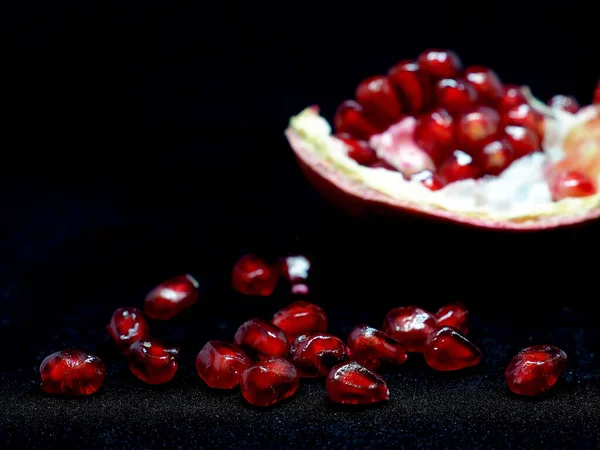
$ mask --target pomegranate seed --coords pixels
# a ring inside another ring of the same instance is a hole
[[[436,49],[428,49],[419,55],[418,60],[419,65],[425,73],[436,78],[451,78],[459,74],[462,70],[462,63],[457,55],[452,50]]]
[[[456,302],[458,303],[446,305],[440,308],[435,314],[439,326],[444,327],[449,327],[453,328],[466,337],[468,333],[468,325],[469,315],[467,310],[461,302]]]
[[[492,140],[499,134],[500,116],[497,111],[489,107],[481,106],[461,115],[457,121],[456,134],[457,144],[471,151],[475,150],[479,150],[486,144]]]
[[[144,382],[150,384],[163,384],[169,382],[174,376],[178,368],[179,356],[179,349],[176,347],[168,346],[157,340],[154,339],[150,340],[139,340],[132,344],[129,351],[129,367],[131,372],[138,378]]]
[[[557,201],[569,197],[585,197],[596,194],[597,190],[591,178],[580,172],[574,171],[565,171],[563,172],[559,172],[550,176],[549,185],[554,200]]]
[[[490,105],[496,105],[502,97],[504,92],[502,84],[497,74],[491,69],[481,66],[471,66],[465,70],[465,78],[473,87],[477,91],[479,99]]]
[[[250,354],[251,357],[256,357],[287,356],[289,349],[289,343],[287,338],[283,331],[276,326],[259,319],[251,319],[240,326],[236,332],[234,338],[234,344],[240,347]]]
[[[261,361],[251,366],[243,372],[240,386],[242,395],[246,401],[252,405],[260,407],[266,407],[284,400],[292,396],[297,390],[299,383],[299,379],[296,368],[285,359],[278,357],[272,357]]]
[[[152,319],[161,320],[169,320],[196,303],[198,294],[198,283],[191,275],[187,274],[186,275],[174,277],[160,284],[147,294],[144,306],[144,311],[146,315]]]
[[[411,180],[416,180],[420,181],[423,185],[432,191],[436,191],[441,189],[445,186],[445,182],[442,178],[428,170],[424,170],[415,174],[411,176]]]
[[[397,95],[402,99],[408,113],[414,114],[420,112],[430,104],[431,98],[431,88],[428,77],[422,72],[418,64],[413,61],[406,60],[397,64],[390,69],[387,74],[391,84],[396,90]]]
[[[491,142],[484,146],[479,157],[481,167],[484,174],[493,175],[498,175],[508,167],[514,160],[514,152],[508,141],[503,139],[499,139]]]
[[[536,132],[524,127],[508,125],[504,129],[504,137],[511,145],[514,151],[515,159],[525,156],[541,149],[540,140]]]
[[[427,339],[423,355],[426,362],[433,369],[439,371],[451,371],[463,369],[477,365],[481,361],[482,355],[481,351],[472,343],[466,338],[454,329],[449,327],[443,327],[432,333]]]
[[[253,363],[243,350],[236,346],[227,342],[221,341],[213,340],[206,343],[196,357],[196,368],[199,376],[210,388],[223,389],[232,389],[239,385],[243,372]]]
[[[441,166],[438,174],[448,183],[466,179],[477,178],[480,174],[481,170],[475,163],[472,157],[467,153],[460,150],[455,150],[445,162]]]
[[[451,113],[457,113],[465,110],[473,106],[477,100],[477,91],[466,80],[446,78],[437,82],[435,89],[437,104]]]
[[[431,112],[421,116],[417,121],[414,132],[414,139],[417,145],[430,155],[436,165],[446,158],[454,144],[455,132],[454,120],[450,114],[446,110],[438,108]]]
[[[542,136],[543,132],[543,123],[544,119],[542,115],[531,107],[529,104],[521,104],[508,109],[503,116],[502,121],[504,125],[513,125],[522,126],[530,129]]]
[[[347,155],[361,165],[369,165],[377,160],[376,152],[370,147],[367,141],[354,139],[347,133],[340,133],[333,135],[337,138],[341,140],[347,145]]]
[[[400,116],[402,108],[394,90],[389,80],[384,76],[377,75],[368,78],[360,83],[357,88],[355,94],[356,100],[361,104],[368,115],[376,119],[378,123],[385,124],[391,124],[398,120]]]
[[[278,274],[276,268],[268,264],[260,258],[254,255],[245,255],[237,261],[232,270],[232,285],[234,289],[241,293],[246,295],[263,296],[270,296],[273,292],[277,283]]]
[[[389,391],[385,380],[378,375],[354,361],[340,363],[332,368],[327,377],[326,382],[326,389],[330,400],[336,403],[357,405],[362,404],[370,404],[389,400]]]
[[[408,352],[422,352],[427,338],[431,332],[437,328],[437,320],[432,314],[422,309],[415,306],[407,306],[391,309],[384,320],[383,331],[397,340],[405,347]]]
[[[320,332],[300,336],[295,340],[292,346],[290,362],[297,368],[300,377],[321,377],[326,375],[333,366],[343,361],[348,360],[348,351],[344,342],[340,339],[328,333]]]
[[[510,362],[505,371],[505,379],[510,390],[515,394],[527,396],[536,396],[547,391],[556,383],[567,363],[567,356],[565,352],[555,346],[547,345],[536,345],[521,350]]]
[[[375,328],[365,325],[358,325],[350,333],[348,337],[348,346],[352,360],[357,362],[366,368],[372,370],[403,364],[407,359],[407,354],[405,349],[397,340],[385,333]]]
[[[600,80],[599,80],[596,87],[594,92],[592,104],[600,104]]]
[[[69,396],[90,395],[97,391],[102,385],[105,375],[105,367],[103,361],[98,357],[76,349],[69,349],[53,353],[45,358],[40,365],[41,388],[45,393]]]
[[[290,339],[294,339],[300,335],[315,332],[326,331],[328,326],[328,319],[323,309],[317,305],[303,301],[296,301],[282,308],[273,315],[272,323],[283,331]]]
[[[137,308],[131,307],[125,308],[118,308],[113,314],[107,327],[107,331],[109,335],[114,341],[121,352],[127,354],[130,345],[137,340],[149,338],[150,334],[148,325],[143,315],[142,311]]]
[[[383,131],[382,127],[379,127],[370,120],[366,116],[362,106],[358,102],[351,100],[346,100],[339,105],[334,116],[334,126],[337,133],[346,133],[358,139],[369,139],[372,135]]]
[[[506,111],[514,107],[527,103],[527,100],[522,92],[520,87],[516,85],[505,85],[503,90],[503,94],[498,106],[500,111]]]
[[[580,107],[576,99],[573,96],[557,95],[550,99],[547,103],[550,107],[554,108],[558,108],[571,113],[575,114],[579,111]]]

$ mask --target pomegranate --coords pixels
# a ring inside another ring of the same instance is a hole
[[[413,214],[472,226],[517,231],[530,231],[572,225],[600,217],[600,194],[596,191],[600,171],[600,109],[592,105],[580,107],[574,98],[563,95],[555,96],[546,104],[536,99],[527,87],[502,83],[493,68],[471,65],[465,71],[458,56],[450,50],[428,49],[414,60],[404,59],[389,69],[386,75],[366,76],[356,89],[355,99],[341,102],[333,119],[333,129],[315,106],[310,107],[291,119],[286,135],[306,177],[323,196],[357,216]],[[561,187],[564,177],[547,174],[577,172],[588,178],[591,184],[582,183],[575,189]]]
[[[532,397],[539,395],[553,387],[567,364],[567,355],[563,350],[551,345],[534,345],[520,351],[511,361],[505,369],[505,379],[510,390],[515,394]]]

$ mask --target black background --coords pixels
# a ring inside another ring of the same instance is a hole
[[[348,219],[320,199],[304,181],[282,134],[289,117],[313,103],[329,118],[340,100],[351,96],[357,82],[429,47],[450,47],[468,64],[491,65],[504,81],[529,85],[543,101],[556,93],[573,93],[582,104],[589,103],[598,75],[593,11],[582,2],[564,10],[522,2],[472,5],[401,4],[312,1],[264,4],[183,6],[181,2],[20,2],[2,3],[2,108],[0,178],[0,279],[2,438],[7,444],[34,447],[265,447],[475,447],[598,445],[599,370],[596,356],[600,334],[594,314],[598,225],[537,235],[507,235],[422,223]],[[231,264],[246,251],[272,257],[290,252],[308,252],[315,258],[313,299],[329,311],[332,331],[343,335],[359,321],[379,325],[388,308],[413,303],[434,309],[450,301],[461,300],[473,311],[472,337],[486,355],[480,368],[448,377],[428,371],[417,356],[388,378],[392,399],[387,406],[350,410],[329,404],[320,383],[304,383],[295,398],[266,412],[247,407],[236,392],[222,396],[206,389],[194,374],[193,357],[208,338],[231,339],[239,323],[253,316],[266,318],[291,299],[282,285],[271,299],[242,298],[229,287]],[[154,333],[182,345],[182,364],[175,381],[162,388],[150,388],[133,378],[112,348],[103,329],[115,306],[141,306],[144,294],[160,280],[188,271],[201,280],[203,294],[197,306],[169,324],[152,324]],[[82,400],[61,400],[41,395],[37,367],[46,354],[72,345],[101,355],[107,364],[107,379],[99,394]],[[567,351],[571,360],[559,388],[541,401],[524,401],[506,393],[501,371],[518,349],[533,343],[554,343]]]

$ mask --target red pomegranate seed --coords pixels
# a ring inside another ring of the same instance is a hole
[[[326,375],[332,367],[341,362],[349,359],[347,347],[343,341],[335,336],[322,332],[299,336],[294,342],[292,346],[290,362],[297,368],[300,377],[321,377]]]
[[[499,134],[500,128],[500,116],[497,111],[489,107],[481,106],[463,114],[457,119],[456,134],[457,144],[470,151],[476,150],[480,150],[484,145],[492,140]]]
[[[597,190],[596,187],[591,178],[577,171],[565,171],[550,175],[549,186],[554,200],[557,201],[569,197],[585,197],[596,194]]]
[[[427,339],[423,354],[426,362],[433,369],[439,371],[451,371],[463,369],[477,365],[481,360],[482,354],[478,347],[477,347],[466,338],[454,329],[449,327],[443,327],[430,335]]]
[[[422,352],[427,338],[431,332],[438,328],[437,319],[430,313],[422,309],[415,306],[407,306],[391,309],[384,320],[383,331],[391,336],[400,342],[408,352]]]
[[[528,128],[542,136],[543,134],[543,125],[544,119],[542,115],[531,107],[529,104],[521,104],[508,109],[502,117],[502,123],[505,125],[513,125],[522,126]]]
[[[596,87],[594,92],[592,104],[600,104],[600,80],[599,80]]]
[[[580,110],[580,106],[576,99],[573,96],[557,95],[550,99],[547,103],[550,107],[562,109],[563,110],[575,114]]]
[[[503,94],[498,105],[500,111],[506,111],[512,108],[522,104],[526,104],[527,100],[522,92],[520,87],[516,85],[505,85],[503,90]]]
[[[424,170],[415,174],[411,176],[411,180],[416,180],[420,181],[423,185],[432,191],[436,191],[441,189],[445,186],[445,182],[442,178],[428,170]]]
[[[385,76],[376,75],[368,78],[360,83],[357,87],[355,94],[356,99],[363,107],[366,114],[376,119],[378,123],[385,124],[391,124],[398,120],[402,111],[402,107],[390,82]]]
[[[342,404],[350,404],[355,405],[376,403],[389,400],[389,391],[385,380],[378,375],[354,361],[340,363],[332,368],[327,377],[326,382],[326,390],[331,401]]]
[[[481,66],[471,66],[465,70],[465,78],[473,87],[477,91],[479,99],[490,105],[496,105],[502,97],[504,92],[502,84],[497,74],[489,68]]]
[[[451,78],[459,74],[462,70],[462,63],[457,55],[452,50],[438,49],[428,49],[419,55],[418,60],[419,65],[425,73],[436,78]]]
[[[536,345],[521,350],[510,362],[505,371],[505,379],[510,390],[515,394],[527,396],[536,396],[549,390],[556,383],[567,363],[567,356],[565,352],[555,346],[547,345]]]
[[[290,339],[294,339],[300,335],[309,333],[326,331],[328,326],[328,319],[323,309],[315,304],[303,301],[296,301],[282,308],[275,313],[272,319],[272,323],[284,332]]]
[[[367,141],[354,139],[347,133],[340,133],[333,135],[337,138],[341,140],[347,145],[347,155],[361,165],[369,165],[373,163],[377,160],[376,152],[370,147]]]
[[[421,116],[417,121],[414,133],[414,139],[417,145],[430,155],[436,165],[445,159],[454,145],[455,133],[455,127],[453,117],[445,110],[439,108]]]
[[[107,331],[109,335],[114,341],[121,352],[127,354],[130,345],[137,340],[149,338],[150,334],[148,325],[143,315],[142,311],[137,308],[131,307],[119,308],[114,312],[110,321],[107,327]]]
[[[481,170],[475,163],[472,157],[467,153],[460,150],[455,150],[445,162],[441,166],[438,173],[448,184],[456,181],[467,179],[476,178],[480,175]]]
[[[148,384],[163,384],[169,382],[174,376],[178,368],[179,356],[179,348],[166,345],[158,340],[153,339],[151,340],[139,340],[132,344],[129,351],[129,367],[131,372],[139,379]]]
[[[387,74],[391,84],[395,89],[397,94],[403,101],[408,113],[413,114],[420,112],[430,104],[431,100],[431,86],[428,78],[421,70],[417,62],[406,60],[397,64],[390,69]]]
[[[144,306],[144,311],[146,315],[152,319],[161,320],[169,320],[196,303],[198,295],[198,283],[191,275],[187,274],[186,275],[174,277],[160,284],[147,294]]]
[[[514,160],[514,151],[508,141],[503,139],[499,139],[491,142],[484,146],[479,157],[481,167],[484,174],[493,175],[498,175],[508,167]]]
[[[462,303],[459,302],[443,306],[435,314],[439,327],[449,327],[453,328],[466,337],[468,333],[468,326],[469,316],[468,311]]]
[[[379,127],[375,124],[366,116],[362,106],[358,102],[351,100],[346,100],[339,105],[334,116],[334,126],[337,133],[346,133],[358,139],[369,139],[372,135],[383,131],[382,127]]]
[[[252,405],[260,407],[266,407],[282,401],[292,396],[297,390],[299,383],[299,379],[296,368],[285,359],[278,357],[272,357],[254,364],[244,371],[240,385],[242,395],[246,401]]]
[[[232,270],[232,284],[233,288],[244,295],[265,296],[270,296],[273,292],[277,283],[278,274],[276,268],[268,264],[260,258],[254,255],[245,255],[237,261]]]
[[[407,354],[405,348],[395,339],[389,335],[375,328],[365,325],[358,325],[350,333],[348,337],[348,348],[352,359],[368,369],[374,370],[403,364],[407,359]]]
[[[206,343],[196,357],[196,368],[199,376],[210,388],[223,389],[233,389],[239,384],[242,377],[243,372],[252,364],[251,360],[242,349],[230,343],[222,341],[213,340]]]
[[[98,357],[76,349],[69,349],[53,353],[45,358],[40,365],[41,388],[45,393],[67,396],[71,396],[90,395],[97,391],[102,385],[105,375],[105,367],[103,361]]]
[[[436,98],[438,106],[445,109],[452,114],[463,111],[473,106],[477,100],[477,91],[466,80],[447,78],[437,82],[435,89]]]
[[[528,155],[541,149],[540,140],[537,133],[525,127],[508,125],[504,129],[504,137],[511,145],[514,151],[515,159]]]
[[[287,356],[289,349],[289,342],[284,332],[276,326],[259,319],[251,319],[241,325],[236,332],[234,339],[234,344],[241,347],[252,357],[258,356],[259,357],[278,357]]]

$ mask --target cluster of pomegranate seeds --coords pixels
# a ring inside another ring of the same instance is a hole
[[[103,361],[98,357],[76,349],[69,349],[56,352],[46,357],[41,364],[40,368],[41,382],[41,388],[45,393],[67,396],[74,396],[89,395],[97,391],[102,385],[105,375],[105,367]]]
[[[551,345],[536,345],[521,350],[510,362],[505,371],[505,378],[510,391],[516,394],[526,396],[537,396],[547,391],[554,386],[565,367],[567,363],[567,355],[563,350]]]
[[[190,275],[186,275],[174,277],[162,283],[149,292],[145,300],[144,309],[145,314],[152,319],[161,320],[169,320],[196,303],[198,294],[199,283]]]

